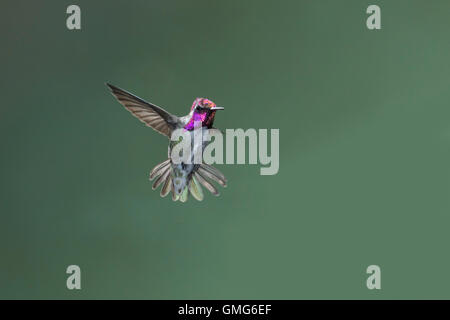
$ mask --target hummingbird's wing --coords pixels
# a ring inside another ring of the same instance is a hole
[[[107,83],[105,84],[110,88],[111,92],[120,103],[138,119],[145,124],[160,133],[170,138],[172,131],[176,128],[179,123],[179,118],[169,113],[163,109],[153,104],[149,103],[138,97],[126,91]]]

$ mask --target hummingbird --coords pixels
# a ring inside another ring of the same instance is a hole
[[[193,135],[194,129],[201,129],[203,138],[213,130],[219,130],[213,127],[216,111],[225,109],[206,98],[196,98],[194,101],[188,114],[184,116],[176,116],[156,105],[148,102],[126,91],[108,83],[106,83],[114,97],[134,116],[146,125],[169,139],[168,154],[168,159],[155,166],[150,172],[149,179],[154,181],[152,187],[153,191],[162,184],[160,194],[163,198],[171,192],[173,201],[177,201],[186,202],[190,193],[198,201],[203,200],[204,196],[202,186],[216,196],[220,195],[217,189],[212,183],[212,180],[226,188],[227,181],[223,173],[214,167],[205,163],[196,164],[192,161],[189,163],[178,163],[171,158],[171,152],[178,141],[171,141],[171,135],[174,130],[179,129],[185,130],[189,134]],[[194,154],[193,150],[201,149],[202,155],[204,148],[209,144],[209,139],[197,139],[191,139],[191,155]]]

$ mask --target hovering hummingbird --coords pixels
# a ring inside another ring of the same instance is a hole
[[[110,88],[111,92],[120,103],[137,118],[146,125],[169,138],[168,159],[157,165],[150,171],[150,180],[156,179],[151,188],[155,189],[162,184],[160,194],[163,198],[170,192],[172,192],[172,200],[176,201],[179,200],[183,202],[187,201],[189,193],[196,199],[200,201],[203,199],[202,185],[213,194],[217,196],[220,195],[216,188],[210,181],[214,181],[225,187],[227,182],[225,176],[217,169],[205,163],[195,164],[192,160],[190,164],[184,163],[176,163],[171,157],[171,151],[177,142],[170,140],[173,131],[182,128],[192,135],[197,124],[201,124],[202,136],[209,134],[210,130],[217,130],[213,126],[216,111],[225,109],[205,98],[198,98],[194,100],[190,112],[185,116],[179,117],[171,114],[163,109],[136,96],[126,91],[107,83],[106,85]],[[194,154],[193,150],[201,148],[202,155],[204,149],[209,142],[208,139],[201,139],[199,143],[196,139],[191,139],[193,142],[191,146],[191,155]]]

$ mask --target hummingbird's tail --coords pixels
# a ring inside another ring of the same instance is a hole
[[[163,188],[162,186],[160,194],[163,197],[167,196],[171,189],[173,189],[172,182],[170,159],[167,159],[167,160],[159,164],[153,168],[150,174],[150,180],[152,180],[157,177],[158,177],[153,184],[152,187],[153,190],[157,188],[160,184],[163,184]]]
[[[202,201],[204,196],[202,190],[202,186],[204,187],[214,195],[218,197],[219,193],[216,188],[210,181],[214,181],[226,188],[227,181],[225,177],[218,169],[206,164],[195,166],[194,170],[188,175],[187,180],[183,184],[182,190],[175,190],[173,172],[173,171],[170,159],[167,160],[159,164],[153,168],[150,174],[150,180],[156,179],[152,186],[152,189],[156,189],[159,185],[163,185],[160,192],[161,197],[165,197],[171,190],[172,194],[172,200],[175,201],[179,200],[182,202],[186,202],[188,198],[189,192],[197,201]]]

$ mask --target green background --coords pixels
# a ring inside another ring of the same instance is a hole
[[[0,197],[0,298],[63,299],[93,298],[200,299],[338,299],[449,298],[450,150],[450,76],[450,1],[183,1],[20,1],[3,1],[1,14]],[[116,102],[103,84],[106,80],[178,114],[185,114],[196,96],[206,96],[227,109],[217,115],[215,125],[220,128],[280,128],[280,170],[276,176],[260,176],[259,165],[218,165],[230,181],[218,199],[209,194],[203,202],[175,203],[152,190],[147,174],[152,167],[166,158],[167,140],[136,120]],[[74,2],[82,8],[82,31],[69,31],[66,27],[66,7]],[[372,3],[381,6],[382,30],[372,32],[366,28],[366,7]],[[82,267],[82,290],[67,290],[65,269],[73,263]],[[382,290],[366,289],[366,267],[372,264],[381,266]]]

